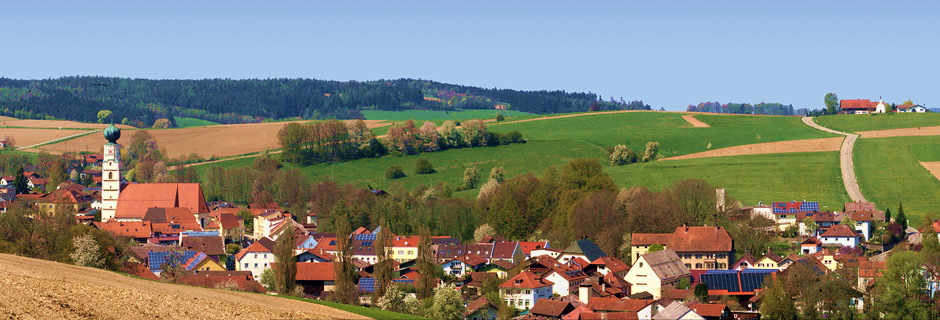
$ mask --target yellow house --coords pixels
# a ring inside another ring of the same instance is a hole
[[[208,257],[205,253],[201,252],[192,257],[185,265],[188,271],[225,271],[227,270],[217,262]]]
[[[392,240],[392,245],[389,249],[389,257],[394,260],[401,263],[406,261],[415,260],[417,257],[419,238],[419,236],[395,236]]]

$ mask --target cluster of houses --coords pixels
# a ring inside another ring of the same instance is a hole
[[[880,98],[878,102],[871,101],[868,99],[844,99],[840,101],[841,114],[859,114],[882,113],[886,113],[890,105],[884,103]],[[903,104],[894,106],[893,112],[910,113],[924,113],[928,111],[924,106],[918,105],[905,105]]]

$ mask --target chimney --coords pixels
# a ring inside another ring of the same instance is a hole
[[[579,300],[585,304],[589,304],[591,286],[585,282],[580,285],[579,290],[579,294],[578,296]]]

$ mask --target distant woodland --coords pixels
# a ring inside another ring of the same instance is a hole
[[[745,114],[768,115],[782,115],[786,116],[795,115],[802,115],[811,111],[804,109],[794,109],[792,105],[784,105],[780,103],[761,103],[757,104],[741,103],[731,103],[723,104],[717,102],[706,102],[688,106],[687,111],[692,112],[722,113],[729,114]]]
[[[252,79],[158,80],[80,76],[40,80],[18,80],[0,77],[0,114],[25,119],[61,119],[95,123],[98,110],[111,110],[116,121],[139,127],[151,127],[159,119],[178,117],[190,117],[221,123],[247,123],[286,119],[363,119],[362,110],[409,110],[506,109],[540,114],[614,110],[651,110],[650,106],[638,101],[615,100],[612,96],[607,101],[595,93],[571,93],[563,91],[524,91],[456,85],[424,80],[408,79],[346,82],[310,79]]]

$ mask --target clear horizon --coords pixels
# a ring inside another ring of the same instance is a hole
[[[930,80],[940,69],[932,54],[940,49],[940,33],[932,22],[940,3],[912,1],[886,3],[867,1],[761,3],[747,2],[590,2],[573,5],[561,2],[497,2],[445,3],[423,2],[218,2],[193,4],[188,2],[130,3],[110,1],[92,5],[61,1],[6,3],[4,46],[0,56],[6,63],[0,72],[1,77],[20,79],[42,79],[76,75],[158,79],[255,78],[311,78],[342,81],[412,78],[479,87],[596,93],[606,99],[642,100],[656,109],[683,111],[689,105],[709,101],[744,103],[777,102],[810,109],[822,108],[824,94],[834,92],[842,99],[868,99],[899,103],[909,99],[928,108],[938,107],[939,96]]]

